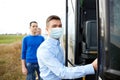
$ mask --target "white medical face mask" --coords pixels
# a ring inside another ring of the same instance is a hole
[[[61,36],[63,32],[63,29],[61,28],[52,28],[50,33],[50,37],[57,39],[59,39]]]

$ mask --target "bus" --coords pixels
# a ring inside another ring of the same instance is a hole
[[[76,80],[120,80],[120,36],[120,21],[119,23],[120,17],[120,0],[66,0],[66,14],[65,29],[63,37],[65,54],[66,66],[72,66],[83,65],[91,63],[94,59],[98,58],[98,69],[95,73],[94,75],[87,75],[79,79],[73,79]]]

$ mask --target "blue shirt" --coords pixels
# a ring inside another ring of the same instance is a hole
[[[70,79],[79,78],[89,74],[94,74],[94,69],[92,65],[92,64],[85,65],[85,66],[69,67],[64,66],[64,60],[63,51],[61,47],[60,46],[60,42],[57,40],[50,38],[49,38],[45,40],[40,46],[37,51],[38,65],[39,63],[40,69],[41,74],[40,72],[40,74],[43,79],[44,80],[57,80],[66,79]]]
[[[22,41],[22,46],[21,57],[24,61],[25,59],[28,64],[28,62],[31,63],[37,63],[38,62],[37,59],[36,52],[37,54],[37,49],[39,46],[44,40],[45,39],[41,36],[37,35],[34,36],[32,35],[28,35],[24,37]]]

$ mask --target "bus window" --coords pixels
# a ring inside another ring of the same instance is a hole
[[[119,16],[120,12],[120,4],[119,6],[120,2],[119,0],[110,0],[110,44],[109,49],[110,47],[109,51],[110,49],[109,53],[110,51],[110,59],[111,57],[110,62],[110,68],[117,70],[119,70],[120,72],[120,58],[119,60],[120,56],[120,14]]]

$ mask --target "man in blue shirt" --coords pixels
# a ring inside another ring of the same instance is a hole
[[[93,74],[95,73],[94,69],[97,69],[97,60],[96,60],[92,63],[84,66],[68,67],[65,66],[64,63],[63,49],[60,46],[60,44],[59,39],[62,34],[63,30],[62,32],[62,25],[61,21],[59,17],[55,15],[52,15],[51,17],[50,15],[46,21],[46,29],[48,33],[48,37],[40,46],[37,51],[38,65],[39,63],[40,69],[41,74],[40,72],[40,74],[43,79],[44,80],[54,80],[69,79],[73,79],[82,77],[89,74]]]
[[[30,35],[28,35],[23,38],[22,45],[21,57],[22,61],[21,59],[22,65],[22,72],[24,75],[28,75],[27,76],[26,80],[35,80],[36,76],[35,78],[35,71],[36,71],[39,77],[38,76],[38,80],[40,80],[40,76],[39,73],[40,75],[39,67],[36,54],[37,53],[37,49],[40,44],[44,41],[44,38],[42,36],[38,35],[37,34],[38,23],[36,21],[32,21],[31,23],[30,21],[30,33],[31,31]]]

